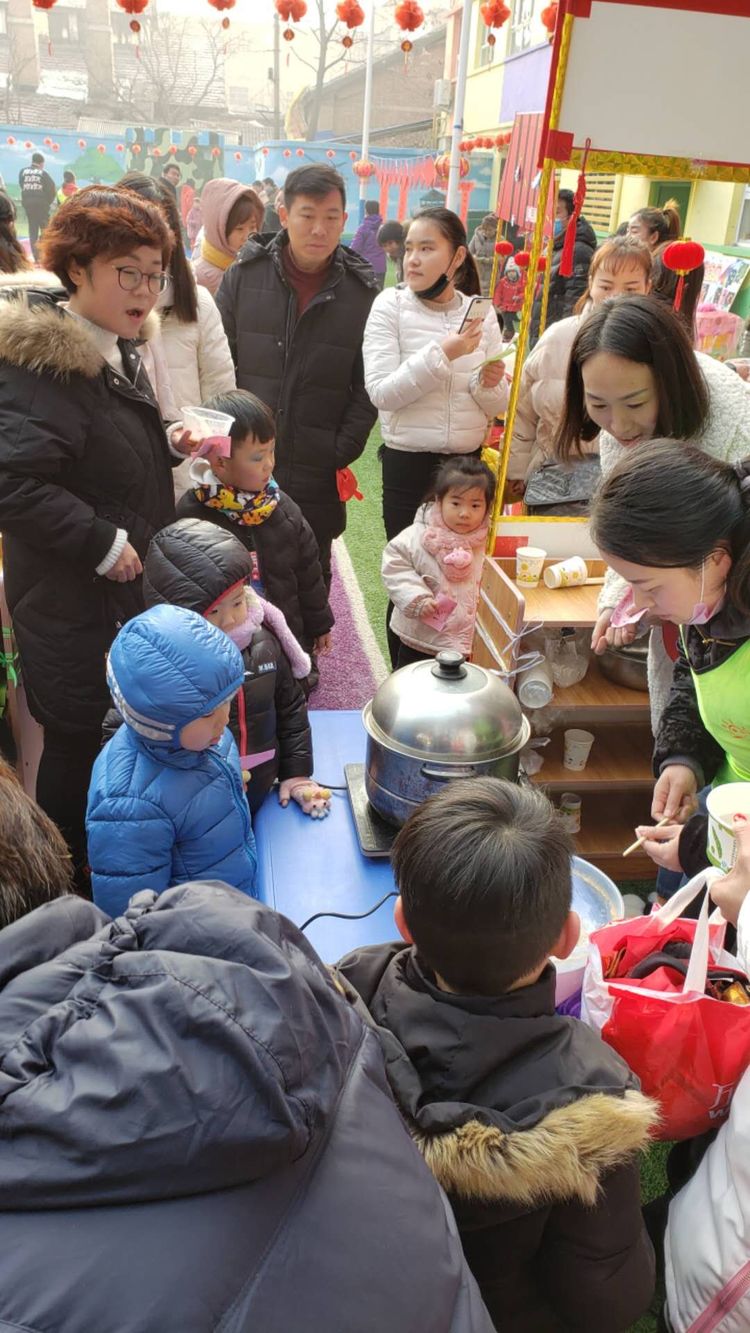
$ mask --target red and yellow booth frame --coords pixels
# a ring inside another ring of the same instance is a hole
[[[523,363],[529,335],[540,255],[544,244],[545,210],[554,171],[569,168],[588,171],[750,184],[750,164],[747,160],[747,70],[750,59],[750,0],[585,0],[560,0],[539,158],[540,174],[537,209],[515,365],[498,474],[498,485],[488,546],[494,552],[502,531],[503,498]],[[524,527],[552,520],[526,517]],[[560,523],[579,524],[580,520],[559,519]]]

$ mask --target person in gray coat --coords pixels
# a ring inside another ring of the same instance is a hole
[[[304,936],[285,918],[220,883],[188,883],[157,896],[144,890],[114,922],[89,903],[69,895],[44,904],[0,932],[0,1327],[36,1333],[327,1333],[491,1333],[492,1326],[467,1269],[449,1206],[413,1144],[388,1091],[378,1040],[347,1005]]]

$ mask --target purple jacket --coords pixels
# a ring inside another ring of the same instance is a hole
[[[383,223],[382,217],[377,214],[366,216],[358,228],[350,244],[350,248],[354,250],[370,263],[376,275],[380,276],[386,272],[387,260],[385,251],[377,244],[377,235]]]

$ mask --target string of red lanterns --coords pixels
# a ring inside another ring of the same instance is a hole
[[[477,150],[489,150],[494,149],[499,150],[510,144],[512,136],[511,132],[504,132],[493,137],[487,136],[480,136],[474,139],[461,140],[459,147],[461,152],[470,153]]]

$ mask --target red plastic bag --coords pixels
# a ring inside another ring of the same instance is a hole
[[[656,913],[608,926],[592,934],[583,985],[582,1016],[621,1055],[641,1081],[643,1092],[659,1101],[662,1117],[657,1136],[666,1140],[687,1138],[719,1127],[727,1116],[735,1087],[750,1064],[750,1007],[739,1006],[704,995],[709,962],[736,968],[737,960],[722,949],[725,924],[716,912],[709,922],[708,894],[697,922],[678,917],[705,885],[722,876],[712,868],[695,877]],[[693,944],[684,985],[675,987],[674,976],[662,969],[643,980],[622,979],[625,972],[674,938]],[[624,951],[617,961],[620,980],[606,980],[608,961],[620,950]]]
[[[364,495],[359,491],[356,477],[351,468],[338,469],[336,474],[338,497],[342,502],[346,502],[353,498],[361,501]]]

